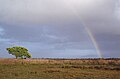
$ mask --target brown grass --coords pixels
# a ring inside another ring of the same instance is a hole
[[[0,79],[120,79],[120,59],[11,59],[7,58],[9,59],[0,59]]]

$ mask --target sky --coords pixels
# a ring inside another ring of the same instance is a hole
[[[7,47],[20,46],[26,47],[35,59],[36,58],[93,58],[100,57],[96,50],[96,48],[93,42],[94,41],[96,41],[95,42],[102,57],[120,57],[120,0],[0,0],[0,58],[13,57],[13,56],[8,54],[6,50]],[[92,40],[85,28],[89,29],[90,32],[94,40],[93,41]]]

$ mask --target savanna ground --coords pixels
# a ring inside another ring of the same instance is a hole
[[[0,59],[0,79],[120,79],[120,59]]]

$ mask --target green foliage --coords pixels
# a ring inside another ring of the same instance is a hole
[[[24,48],[25,47],[16,46],[15,47],[7,48],[5,49],[9,52],[7,53],[14,55],[17,59],[18,57],[25,58],[31,58],[32,57],[30,53],[28,53],[28,49]]]

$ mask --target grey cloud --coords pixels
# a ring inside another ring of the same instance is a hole
[[[25,0],[19,1],[20,0],[11,1],[9,0],[5,1],[1,0],[1,2],[0,2],[2,7],[0,9],[1,13],[1,21],[15,24],[13,23],[31,23],[38,23],[42,24],[48,22],[46,23],[61,22],[68,21],[72,20],[73,21],[75,17],[76,16],[74,12],[75,11],[76,11],[81,18],[82,19],[85,21],[90,19],[93,18],[98,17],[98,19],[102,17],[105,18],[105,17],[108,18],[113,16],[114,11],[116,7],[116,2],[118,2],[118,0],[115,1],[111,0],[89,0],[91,1],[86,0],[82,1],[84,0],[69,0],[71,1],[64,0],[58,1],[60,0],[51,0],[53,1],[43,0],[45,1],[40,0],[32,1],[34,0],[29,0],[23,1]],[[74,8],[74,11],[73,10]]]
[[[116,2],[116,15],[120,21],[120,0],[119,0],[117,4]]]
[[[38,0],[34,0],[36,1],[30,0],[0,0],[0,26],[1,24],[0,33],[1,38],[0,36],[1,41],[9,41],[12,45],[12,43],[20,45],[20,44],[16,42],[24,43],[29,42],[29,44],[34,45],[34,47],[35,48],[37,48],[37,46],[44,46],[41,50],[45,48],[50,50],[54,49],[64,50],[65,49],[69,51],[71,49],[75,50],[82,49],[86,50],[89,49],[94,49],[94,48],[89,37],[88,36],[87,32],[85,31],[85,27],[87,27],[90,29],[99,45],[101,50],[104,54],[106,56],[110,56],[114,54],[116,54],[114,56],[115,58],[120,51],[119,45],[120,41],[119,42],[120,30],[120,18],[119,20],[120,14],[120,1],[118,0],[66,0]],[[38,47],[38,49],[33,49],[36,53],[37,51],[41,47]],[[109,55],[109,51],[113,52],[117,52],[115,53],[110,53]],[[37,44],[39,45],[33,44],[35,42],[40,44]],[[33,48],[33,47],[30,47],[30,49]],[[27,47],[29,47],[28,45],[27,43]]]
[[[4,29],[0,27],[0,35],[4,35]]]

